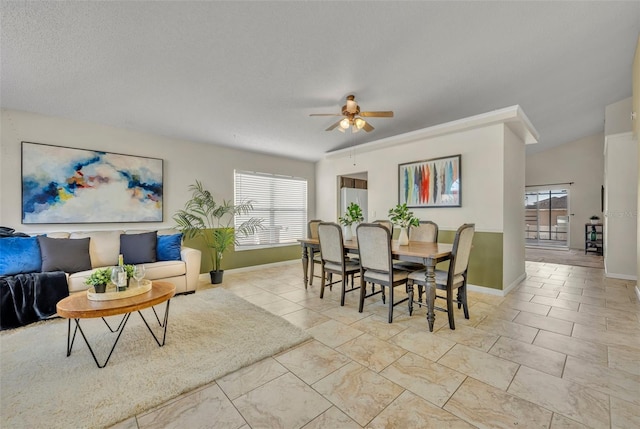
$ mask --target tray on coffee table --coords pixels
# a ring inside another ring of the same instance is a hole
[[[117,291],[114,285],[108,285],[106,291],[103,293],[96,293],[94,288],[90,287],[87,291],[87,299],[94,301],[105,301],[126,298],[142,294],[147,292],[152,289],[152,284],[151,280],[144,279],[140,281],[140,285],[130,287],[123,291]],[[135,279],[130,282],[135,284]]]

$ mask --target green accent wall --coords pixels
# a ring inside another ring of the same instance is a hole
[[[222,261],[222,268],[226,270],[245,267],[285,261],[297,259],[301,259],[301,247],[298,243],[288,246],[267,248],[263,249],[236,251],[232,248],[224,253]],[[210,250],[206,247],[201,239],[191,239],[184,242],[185,246],[195,248],[202,251],[202,261],[200,271],[202,273],[208,273],[212,268]]]
[[[503,233],[481,232],[476,231],[473,240],[473,248],[470,256],[468,272],[468,282],[471,284],[499,290],[503,290]],[[455,236],[455,231],[449,231],[439,230],[438,242],[449,243],[453,243]],[[446,269],[449,263],[443,263],[438,265],[438,269]]]
[[[469,276],[468,282],[475,285],[499,290],[503,290],[503,233],[481,232],[476,231],[473,240],[473,247],[470,258],[468,272]],[[290,246],[276,247],[264,249],[248,250],[236,252],[232,248],[225,253],[222,260],[223,269],[232,269],[278,262],[301,259],[301,247],[297,243]],[[202,251],[201,273],[207,273],[212,269],[212,265],[209,251],[204,245],[201,239],[185,240],[185,245]],[[444,243],[452,243],[455,236],[455,231],[440,230],[438,241]],[[438,269],[447,269],[449,263],[445,262],[438,265]]]

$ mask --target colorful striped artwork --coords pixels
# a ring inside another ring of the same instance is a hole
[[[163,222],[163,160],[159,159],[56,146],[34,143],[22,142],[22,224],[136,222]]]
[[[461,207],[461,171],[460,167],[461,155],[445,157],[408,163],[399,165],[399,204],[405,203],[410,207]]]

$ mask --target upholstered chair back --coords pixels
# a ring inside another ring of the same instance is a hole
[[[393,224],[391,221],[387,220],[376,220],[372,223],[381,225],[388,229],[389,233],[390,231],[391,237],[393,234]]]
[[[392,269],[391,260],[391,236],[388,228],[379,223],[370,224],[366,223],[358,226],[356,231],[357,235],[360,261],[363,269],[381,272],[388,272]]]
[[[342,231],[340,226],[335,223],[329,223],[321,222],[317,227],[317,231],[320,244],[321,257],[324,261],[342,265],[344,262],[344,252]]]
[[[454,246],[452,250],[455,259],[455,263],[453,271],[454,276],[460,275],[466,271],[468,266],[470,253],[472,246],[472,242],[475,230],[475,224],[463,224],[457,231],[454,240]]]
[[[411,241],[432,242],[437,242],[438,238],[438,234],[439,230],[437,224],[431,221],[421,221],[419,226],[415,227],[411,227],[409,234],[409,238]]]
[[[310,220],[308,223],[307,234],[308,238],[313,239],[317,239],[318,237],[318,225],[323,221],[315,219],[317,220]]]

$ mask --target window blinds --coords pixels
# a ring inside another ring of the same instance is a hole
[[[234,223],[238,224],[252,217],[262,218],[264,228],[248,238],[239,238],[239,247],[267,246],[277,244],[295,243],[297,239],[304,237],[306,233],[307,215],[307,179],[261,173],[235,170],[235,204],[250,200],[253,204],[253,211],[245,215],[236,215]]]

